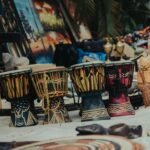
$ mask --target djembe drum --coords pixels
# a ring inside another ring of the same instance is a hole
[[[0,73],[0,85],[2,92],[2,97],[7,98],[5,99],[11,103],[11,121],[10,126],[20,127],[27,126],[35,125],[38,123],[37,118],[33,112],[32,104],[34,97],[33,99],[33,94],[31,94],[32,90],[31,78],[30,77],[31,69],[20,69],[22,70],[7,71],[9,72]]]
[[[82,103],[81,110],[82,112],[81,117],[81,121],[86,121],[104,119],[110,119],[110,118],[101,97],[101,92],[103,89],[105,84],[104,81],[104,68],[103,63],[99,62],[92,62],[88,63],[85,63],[74,65],[70,67],[70,76],[72,80],[76,91],[78,95],[82,97]]]
[[[130,61],[123,61],[125,62],[120,62],[106,63],[105,66],[105,72],[106,84],[106,88],[109,92],[109,102],[108,111],[111,117],[117,116],[134,115],[135,113],[129,99],[128,94],[128,88],[130,88],[132,84],[133,75],[134,69],[134,63]]]
[[[38,96],[38,98],[42,100],[42,109],[44,110],[45,114],[44,124],[45,123],[57,123],[70,122],[70,119],[67,111],[64,105],[63,95],[64,97],[67,93],[67,88],[68,74],[66,68],[62,67],[50,67],[49,70],[46,66],[46,70],[43,66],[43,68],[37,69],[32,72],[32,80],[36,91]]]

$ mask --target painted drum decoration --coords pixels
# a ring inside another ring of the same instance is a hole
[[[102,62],[96,61],[97,62],[83,63],[71,66],[70,69],[70,76],[72,80],[76,91],[78,95],[82,97],[82,103],[81,110],[82,112],[81,117],[81,121],[97,120],[102,119],[110,119],[110,118],[101,97],[101,92],[104,88],[105,83],[104,80],[104,67]]]
[[[45,113],[45,118],[44,123],[57,123],[70,122],[70,119],[67,111],[64,105],[63,95],[64,97],[67,93],[68,74],[67,69],[63,67],[50,67],[48,70],[47,66],[45,69],[44,67],[42,68],[36,69],[36,70],[32,72],[32,79],[38,98],[42,100],[42,107]]]
[[[34,99],[31,93],[32,93],[31,91],[32,85],[30,76],[31,72],[31,69],[19,69],[21,70],[7,71],[9,72],[0,73],[0,85],[2,92],[2,97],[7,98],[5,99],[11,103],[11,121],[10,126],[21,127],[35,125],[38,123],[37,120],[37,118],[33,112],[33,108],[31,106],[33,103],[33,99]]]
[[[131,87],[132,83],[134,68],[134,63],[131,61],[119,61],[121,62],[106,63],[105,66],[106,87],[106,88],[109,92],[109,104],[108,111],[111,117],[117,116],[134,115],[135,113],[129,99],[127,90]]]

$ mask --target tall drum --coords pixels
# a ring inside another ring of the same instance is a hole
[[[70,71],[70,75],[74,85],[76,91],[78,95],[82,97],[82,102],[81,111],[82,109],[81,121],[97,120],[102,119],[110,119],[110,118],[102,100],[101,93],[101,92],[104,88],[105,84],[104,77],[104,67],[103,63],[99,62],[92,62],[88,63],[84,63],[71,66]]]
[[[34,70],[32,73],[32,80],[39,99],[42,99],[42,107],[45,113],[45,118],[44,123],[57,123],[70,122],[70,119],[67,111],[64,105],[63,95],[64,97],[67,93],[67,88],[68,74],[66,68],[62,67],[52,67],[48,69],[46,66],[46,69],[44,68],[45,67]]]
[[[123,61],[125,62],[120,62],[106,63],[105,66],[106,87],[106,88],[109,92],[109,104],[108,111],[111,117],[112,116],[121,116],[130,115],[134,115],[135,113],[129,99],[127,90],[131,87],[132,83],[134,68],[134,63],[130,61]]]
[[[10,125],[12,126],[19,127],[29,126],[37,124],[37,118],[33,112],[33,110],[31,107],[31,105],[33,101],[33,97],[31,93],[32,85],[30,77],[31,70],[29,69],[22,69],[20,70],[10,71],[8,72],[0,73],[0,85],[2,92],[2,97],[6,98],[11,104],[11,121]]]

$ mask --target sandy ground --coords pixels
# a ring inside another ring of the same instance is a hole
[[[95,123],[100,124],[107,128],[108,127],[115,124],[120,123],[125,123],[129,125],[142,125],[143,129],[143,137],[141,138],[136,139],[137,142],[142,143],[145,145],[147,150],[150,150],[150,137],[147,136],[147,134],[150,130],[150,120],[149,116],[150,112],[150,107],[148,108],[141,107],[136,111],[136,115],[130,116],[118,117],[114,117],[109,120],[105,120],[85,122],[80,122],[80,118],[78,115],[78,111],[75,111],[69,112],[71,120],[73,121],[71,123],[57,124],[51,124],[43,125],[41,121],[40,121],[38,125],[29,127],[23,127],[19,128],[11,127],[8,126],[10,117],[0,117],[0,141],[41,141],[51,139],[76,136],[78,134],[75,130],[76,127],[79,126],[87,125]]]

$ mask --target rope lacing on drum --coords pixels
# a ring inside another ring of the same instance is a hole
[[[51,103],[50,99],[51,99],[49,96],[48,90],[48,86],[47,86],[49,81],[48,78],[49,78],[45,72],[44,74],[44,81],[45,85],[44,83],[45,88],[44,89],[45,91],[44,92],[45,94],[42,101],[42,108],[45,112],[45,115],[47,112],[48,118],[48,122],[55,123],[55,119],[54,121],[55,117],[58,121],[59,123],[59,119],[56,114],[57,112],[57,110],[60,106],[60,101],[55,108],[51,108]],[[53,114],[53,115],[50,120],[50,112],[54,113]],[[45,108],[44,103],[46,99],[47,106]],[[64,120],[62,112],[61,113],[63,120],[64,123],[66,121]]]

